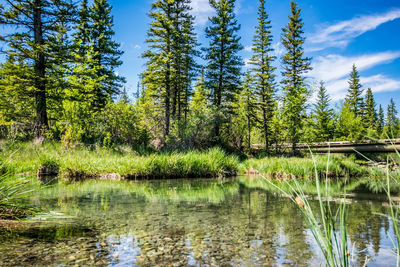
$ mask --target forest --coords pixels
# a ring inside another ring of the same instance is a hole
[[[235,0],[211,0],[210,5],[216,12],[209,20],[204,33],[208,43],[199,44],[189,0],[158,0],[153,2],[148,14],[152,22],[147,26],[146,49],[142,56],[146,61],[136,93],[126,92],[125,79],[118,74],[118,67],[122,65],[120,44],[114,40],[112,7],[107,0],[82,0],[77,4],[67,0],[23,0],[16,2],[7,0],[0,6],[0,22],[4,30],[1,36],[3,59],[0,69],[0,138],[12,140],[55,140],[67,147],[82,144],[110,147],[121,144],[171,149],[200,148],[222,145],[245,151],[253,144],[263,144],[268,153],[280,152],[273,148],[283,143],[390,138],[398,137],[400,126],[394,99],[387,107],[377,106],[371,88],[363,88],[356,64],[349,72],[347,97],[340,104],[332,102],[323,81],[315,82],[307,78],[312,59],[306,56],[304,50],[305,37],[303,29],[304,24],[298,3],[292,1],[288,7],[288,21],[280,36],[285,51],[280,58],[275,56],[267,2],[260,0],[258,8],[258,24],[254,26],[251,60],[245,64],[239,53],[243,48],[239,34],[240,22],[235,18]]]

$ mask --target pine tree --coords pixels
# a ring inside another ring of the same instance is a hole
[[[73,40],[76,47],[76,54],[77,54],[82,58],[86,57],[88,53],[91,46],[90,44],[91,40],[90,41],[91,32],[92,26],[91,28],[90,22],[91,16],[88,4],[88,0],[82,0],[80,9],[78,13],[79,17],[78,16],[78,21],[75,27],[76,32],[73,35]]]
[[[116,74],[116,70],[123,62],[119,59],[123,53],[119,48],[120,44],[113,40],[114,32],[113,27],[114,25],[111,13],[112,8],[108,2],[108,0],[94,0],[90,12],[91,27],[89,31],[93,49],[93,59],[94,63],[93,68],[98,67],[95,74],[97,78],[104,77],[97,89],[96,96],[96,103],[98,107],[103,107],[106,103],[108,101],[119,94],[123,83],[126,82],[124,78]]]
[[[291,14],[288,25],[283,30],[282,43],[286,49],[286,54],[282,55],[283,70],[282,74],[283,78],[281,82],[283,86],[284,99],[283,100],[283,113],[289,133],[290,140],[292,144],[292,152],[296,154],[296,144],[299,140],[299,134],[302,127],[303,121],[302,117],[304,112],[307,99],[309,93],[306,87],[304,74],[311,70],[310,63],[311,59],[303,56],[304,50],[303,45],[305,41],[303,27],[304,23],[301,18],[301,10],[294,1],[291,1]]]
[[[365,98],[365,103],[364,120],[366,128],[375,129],[376,127],[377,119],[378,119],[376,111],[376,105],[372,91],[369,87],[367,90],[367,92]]]
[[[385,126],[385,134],[390,138],[395,138],[398,136],[400,123],[398,118],[397,115],[398,112],[395,105],[393,98],[391,98],[389,104],[387,108],[387,112]]]
[[[247,133],[247,146],[250,150],[251,142],[251,132],[257,120],[257,101],[255,91],[255,80],[251,72],[252,71],[247,71],[245,75],[244,80],[242,84],[242,89],[238,97],[238,101],[234,104],[237,108],[236,114],[238,114],[238,119],[245,122]]]
[[[192,100],[192,109],[200,110],[200,109],[204,108],[207,104],[207,97],[208,95],[205,88],[205,81],[204,72],[204,68],[202,68],[201,72],[201,76],[200,76],[195,84],[195,89],[194,94]]]
[[[348,83],[349,83],[349,87],[348,94],[346,98],[346,102],[349,106],[350,110],[356,115],[354,116],[358,116],[363,117],[364,103],[362,96],[363,91],[362,88],[361,90],[362,86],[360,83],[360,79],[359,74],[355,65],[354,63],[352,69],[350,76]]]
[[[236,34],[239,30],[240,26],[237,21],[234,14],[235,0],[210,0],[210,5],[215,9],[216,13],[213,17],[209,18],[211,25],[206,28],[206,36],[209,40],[209,47],[205,49],[207,62],[206,73],[206,86],[210,91],[211,102],[216,110],[215,119],[214,135],[218,138],[220,135],[220,130],[222,122],[222,114],[232,113],[232,104],[235,100],[235,96],[240,89],[240,85],[241,68],[243,64],[242,59],[237,53],[243,49],[240,43],[240,37]]]
[[[74,8],[71,2],[66,0],[51,1],[47,0],[21,0],[16,2],[7,0],[5,5],[1,7],[0,16],[0,20],[2,24],[16,26],[16,30],[7,35],[3,36],[2,40],[6,42],[8,49],[7,54],[9,58],[9,62],[19,62],[15,67],[29,69],[29,71],[23,74],[21,77],[25,76],[24,83],[22,87],[17,84],[7,84],[7,92],[10,89],[19,91],[19,95],[28,96],[34,99],[34,106],[36,114],[35,123],[35,133],[37,137],[43,137],[49,126],[48,119],[48,95],[51,88],[48,84],[46,77],[51,66],[47,63],[55,56],[48,50],[49,44],[49,37],[56,33],[58,25],[56,21],[68,21]],[[20,78],[13,81],[20,82]]]
[[[330,107],[330,98],[324,84],[321,80],[319,88],[316,102],[314,105],[313,114],[315,122],[313,126],[316,133],[317,141],[329,141],[333,137],[332,132],[333,128],[332,121],[334,115],[333,111]]]
[[[380,105],[377,117],[376,130],[379,135],[382,135],[385,124],[384,112],[383,111],[382,105]]]
[[[276,75],[273,73],[276,68],[271,65],[276,57],[272,55],[273,52],[272,45],[271,22],[265,8],[265,0],[260,0],[258,12],[258,24],[256,28],[256,32],[253,38],[253,56],[250,61],[250,64],[254,66],[253,71],[257,80],[255,93],[257,94],[262,117],[260,125],[264,135],[265,147],[267,151],[269,150],[271,131],[271,122],[276,104],[274,99],[275,89],[275,84],[274,79]]]
[[[187,115],[188,102],[191,95],[191,85],[195,72],[196,66],[194,62],[194,57],[196,54],[196,39],[193,28],[193,22],[194,18],[189,14],[190,8],[188,0],[177,0],[173,1],[163,0],[157,0],[152,6],[149,16],[153,20],[148,31],[148,37],[146,40],[149,48],[142,56],[147,59],[146,70],[143,74],[143,81],[146,86],[146,94],[151,95],[155,103],[163,110],[164,116],[164,123],[163,132],[164,136],[169,135],[171,118],[180,118],[182,111]]]

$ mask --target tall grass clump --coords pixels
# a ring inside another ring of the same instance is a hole
[[[30,181],[19,178],[14,177],[8,174],[4,174],[0,176],[0,220],[5,219],[9,219],[13,220],[22,218],[27,216],[33,213],[37,209],[29,202],[29,194],[33,191],[28,183]]]
[[[242,172],[247,172],[250,170],[256,170],[261,174],[270,178],[292,178],[293,176],[299,178],[312,178],[318,174],[320,178],[326,176],[330,178],[336,178],[350,176],[361,176],[365,171],[362,167],[357,164],[353,159],[345,157],[329,157],[330,162],[330,167],[328,171],[326,168],[326,163],[328,159],[328,156],[324,155],[325,156],[312,156],[312,158],[307,157],[305,158],[269,157],[261,159],[252,159],[248,160],[242,164],[241,169]]]
[[[350,262],[349,239],[347,233],[346,225],[347,215],[345,198],[336,209],[330,204],[328,186],[328,177],[330,165],[330,155],[327,156],[327,160],[325,164],[325,183],[321,184],[318,171],[318,163],[312,154],[314,166],[314,174],[316,185],[318,200],[318,212],[312,210],[307,197],[298,181],[294,177],[293,181],[294,185],[287,183],[290,190],[284,190],[273,183],[264,177],[268,182],[278,190],[289,197],[298,207],[326,261],[326,266],[349,266]]]
[[[87,151],[75,152],[65,156],[61,162],[61,171],[67,178],[70,176],[82,176],[95,177],[104,173],[118,173],[122,178],[131,179],[155,179],[178,178],[191,178],[226,177],[235,175],[239,167],[239,160],[234,156],[228,155],[222,150],[218,148],[215,148],[204,151],[192,151],[179,153],[177,152],[153,154],[142,156],[131,154],[119,154],[104,152],[104,155]]]

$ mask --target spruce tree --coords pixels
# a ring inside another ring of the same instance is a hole
[[[385,134],[390,138],[395,138],[398,136],[400,123],[398,118],[397,115],[398,112],[395,104],[393,98],[391,98],[389,104],[387,108],[387,112],[385,126]]]
[[[206,75],[206,86],[210,91],[211,102],[216,110],[215,119],[214,135],[218,138],[220,135],[220,130],[222,122],[222,114],[227,114],[232,113],[232,104],[235,100],[235,96],[238,92],[240,88],[240,84],[241,68],[243,64],[242,58],[238,54],[243,48],[240,42],[240,38],[237,34],[240,28],[234,13],[235,4],[235,0],[210,0],[210,4],[215,10],[215,15],[209,19],[211,26],[206,28],[206,37],[210,40],[208,48],[205,49],[206,54],[205,59],[207,60]]]
[[[332,132],[333,128],[332,121],[334,115],[333,111],[330,107],[330,98],[324,84],[321,80],[319,88],[316,102],[314,105],[313,113],[315,122],[315,126],[314,124],[317,140],[318,141],[329,141],[333,137]]]
[[[190,8],[188,0],[178,0],[174,1],[162,0],[158,0],[152,4],[149,16],[153,21],[151,22],[146,41],[148,45],[148,50],[142,55],[146,60],[146,69],[143,74],[143,81],[146,86],[146,94],[152,96],[154,103],[159,106],[164,115],[164,121],[163,132],[164,136],[169,136],[171,117],[176,118],[181,116],[182,111],[187,114],[188,101],[191,95],[191,83],[195,73],[196,66],[194,61],[196,42],[196,38],[193,28],[193,22],[194,18],[189,14]]]
[[[205,81],[204,72],[204,68],[202,68],[201,73],[201,75],[196,82],[194,88],[195,88],[194,93],[191,104],[192,104],[192,109],[200,110],[206,106],[207,104],[207,93],[205,87]]]
[[[283,29],[282,42],[287,52],[282,56],[283,70],[282,74],[283,78],[281,82],[283,86],[283,91],[284,95],[283,100],[283,115],[286,121],[286,125],[288,129],[290,140],[292,144],[292,153],[296,153],[296,144],[299,140],[299,135],[302,128],[303,121],[302,117],[305,111],[305,106],[309,93],[306,86],[304,74],[311,70],[310,63],[311,59],[307,57],[304,57],[304,50],[303,45],[305,41],[303,28],[304,24],[301,17],[301,10],[294,1],[291,1],[291,14],[288,25]]]
[[[55,55],[49,49],[49,39],[52,35],[57,34],[59,24],[57,22],[61,20],[68,23],[74,9],[72,3],[67,0],[50,1],[48,0],[29,0],[11,1],[7,0],[0,10],[0,20],[2,24],[16,26],[15,30],[8,34],[2,36],[2,40],[6,42],[8,48],[7,50],[8,62],[18,62],[13,68],[30,70],[24,73],[20,72],[15,75],[20,75],[26,79],[14,79],[15,84],[8,84],[0,90],[14,91],[24,98],[28,96],[34,99],[34,107],[36,115],[35,122],[35,133],[37,137],[43,137],[49,126],[48,119],[48,98],[49,92],[52,88],[48,85],[47,74],[52,67],[49,63]],[[23,86],[19,83],[24,82]]]
[[[96,91],[96,103],[98,107],[104,107],[107,101],[108,101],[119,94],[123,83],[126,82],[124,78],[116,74],[116,70],[123,62],[119,59],[123,53],[120,49],[120,44],[113,40],[113,37],[115,33],[113,29],[114,24],[112,15],[111,14],[112,7],[108,2],[108,0],[94,0],[90,12],[91,27],[90,30],[90,39],[92,43],[93,51],[92,50],[94,63],[93,68],[98,67],[95,74],[97,78],[104,77],[101,82]]]
[[[272,54],[273,52],[272,45],[271,22],[265,8],[265,0],[260,0],[258,12],[258,24],[256,28],[255,36],[253,38],[253,44],[252,48],[253,52],[253,56],[250,61],[250,64],[253,65],[253,71],[256,78],[256,93],[258,97],[259,107],[261,111],[261,120],[260,127],[264,135],[265,147],[268,152],[269,148],[271,135],[271,121],[273,117],[276,104],[274,99],[275,93],[275,84],[274,80],[275,76],[274,71],[276,68],[272,65],[275,58]]]
[[[367,90],[367,92],[365,98],[365,103],[364,120],[365,126],[366,128],[375,129],[378,117],[377,119],[376,105],[372,91],[369,87]]]
[[[385,124],[385,119],[383,110],[382,105],[379,105],[379,109],[377,117],[376,130],[379,135],[382,135]]]
[[[247,71],[244,78],[242,85],[242,90],[238,96],[238,100],[236,104],[238,109],[236,113],[239,115],[239,120],[245,120],[245,122],[247,133],[247,146],[250,150],[251,142],[251,133],[254,126],[257,120],[257,101],[255,91],[255,80],[251,72],[252,71]]]
[[[346,102],[348,105],[350,109],[355,115],[356,116],[358,116],[363,117],[364,103],[362,96],[363,90],[362,91],[362,86],[360,83],[360,79],[358,71],[355,65],[354,63],[351,71],[349,81],[348,80],[349,88],[348,93],[346,98]]]

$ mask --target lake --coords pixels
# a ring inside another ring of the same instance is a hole
[[[0,266],[18,265],[41,266],[45,265],[62,266],[85,266],[89,265],[104,266],[317,266],[323,261],[318,248],[299,211],[298,207],[287,198],[273,192],[259,188],[246,186],[242,178],[238,179],[175,180],[144,182],[89,181],[70,185],[55,185],[44,188],[32,199],[34,203],[43,207],[44,213],[28,220],[26,228],[19,231],[18,235],[0,244]],[[391,240],[394,238],[391,221],[380,214],[389,214],[386,203],[375,200],[352,199],[348,205],[348,231],[352,249],[353,265],[362,266],[367,259],[369,266],[396,266],[396,257]],[[317,202],[312,200],[312,204],[317,212]]]

